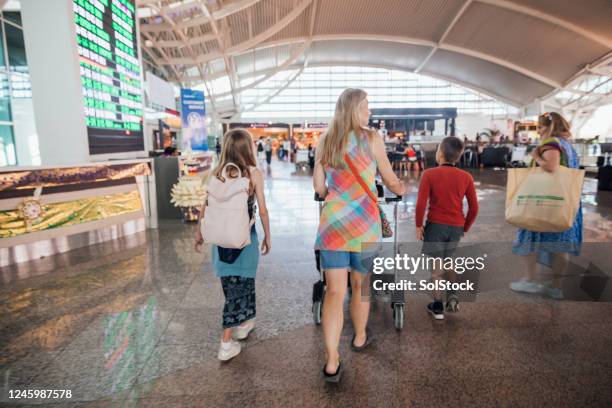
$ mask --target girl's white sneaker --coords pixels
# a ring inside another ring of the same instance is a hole
[[[544,290],[544,286],[540,283],[528,281],[524,279],[519,281],[510,283],[510,289],[516,292],[532,293],[533,294],[538,293],[542,293]]]
[[[231,359],[237,355],[241,352],[241,346],[239,342],[231,340],[229,343],[221,342],[220,348],[218,354],[218,359],[222,361],[227,361]]]
[[[252,320],[249,320],[243,324],[234,328],[234,338],[238,340],[243,340],[247,338],[249,334],[253,329],[255,325],[253,318]]]

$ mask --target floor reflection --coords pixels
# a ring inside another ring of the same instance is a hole
[[[516,406],[539,398],[532,389],[525,389],[524,375],[531,372],[530,381],[542,388],[567,393],[567,379],[579,377],[589,386],[583,390],[572,388],[564,405],[579,405],[586,393],[605,394],[602,373],[611,373],[612,303],[576,302],[551,302],[541,297],[517,295],[506,289],[508,279],[521,273],[521,264],[508,259],[491,275],[490,290],[441,325],[433,324],[423,310],[429,297],[417,295],[407,298],[406,329],[399,334],[394,330],[387,305],[373,305],[371,325],[377,334],[378,344],[371,352],[353,356],[345,349],[353,332],[348,322],[343,333],[342,346],[348,365],[362,370],[361,375],[349,369],[344,388],[333,398],[321,385],[318,374],[323,356],[320,328],[311,323],[311,288],[317,277],[312,247],[318,224],[319,205],[313,200],[311,177],[290,164],[274,162],[266,171],[266,197],[271,218],[272,254],[262,258],[257,281],[258,325],[241,356],[226,366],[216,361],[223,296],[218,281],[212,274],[208,254],[196,254],[191,246],[195,226],[162,219],[159,229],[34,262],[3,268],[0,272],[0,373],[3,390],[22,388],[71,388],[77,402],[122,406],[168,406],[179,404],[194,406],[325,405],[340,401],[371,401],[382,392],[389,391],[389,405],[407,406],[418,400],[429,406],[453,401],[439,400],[431,386],[450,369],[462,386],[455,390],[459,398],[478,394],[486,383],[526,390],[522,401],[517,393]],[[499,243],[508,249],[517,231],[503,221],[506,172],[493,170],[473,171],[482,212],[465,242]],[[589,259],[607,260],[606,243],[612,242],[612,192],[596,192],[596,181],[586,180],[583,197],[585,241],[597,244],[584,250]],[[420,173],[403,177],[409,189],[398,206],[398,240],[414,243],[414,210]],[[595,271],[586,263],[578,263],[580,268]],[[495,386],[484,391],[497,396]],[[0,403],[8,403],[4,391]],[[580,286],[585,281],[577,279],[573,284]],[[392,215],[391,205],[384,208]]]

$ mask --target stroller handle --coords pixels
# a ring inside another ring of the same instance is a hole
[[[390,196],[385,197],[385,202],[387,203],[394,202],[398,202],[402,200],[402,196],[401,195],[397,195],[394,197],[388,197]]]
[[[316,191],[314,195],[314,200],[318,202],[322,202],[325,201],[325,198],[320,196]]]

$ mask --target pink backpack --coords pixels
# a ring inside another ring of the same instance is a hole
[[[231,248],[238,249],[243,248],[251,243],[250,236],[250,230],[255,220],[249,219],[248,208],[249,186],[250,178],[242,176],[240,168],[233,163],[227,163],[222,170],[221,174],[225,181],[221,181],[216,177],[211,177],[207,191],[207,203],[201,225],[202,236],[205,243],[211,243],[223,248]],[[238,177],[234,178],[227,177],[227,169],[229,165],[238,169]]]

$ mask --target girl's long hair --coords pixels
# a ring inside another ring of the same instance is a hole
[[[232,163],[239,167],[243,177],[250,177],[250,167],[256,167],[256,161],[253,149],[253,139],[251,134],[245,129],[235,129],[227,131],[223,138],[223,143],[219,163],[211,173],[220,180],[225,181],[222,175],[223,168],[229,163]],[[227,173],[230,177],[237,177],[237,173],[234,167],[229,166]]]
[[[538,117],[538,126],[544,127],[545,129],[542,135],[542,139],[545,139],[556,136],[568,139],[571,138],[571,127],[565,118],[556,112],[548,112],[543,114]]]
[[[344,156],[347,150],[348,140],[350,132],[353,131],[358,138],[362,131],[366,130],[368,137],[372,136],[370,132],[361,127],[359,116],[359,104],[367,98],[367,93],[361,89],[347,88],[339,97],[336,104],[334,116],[327,132],[325,136],[322,148],[321,162],[324,166],[328,166],[336,168],[340,167],[344,161]]]

